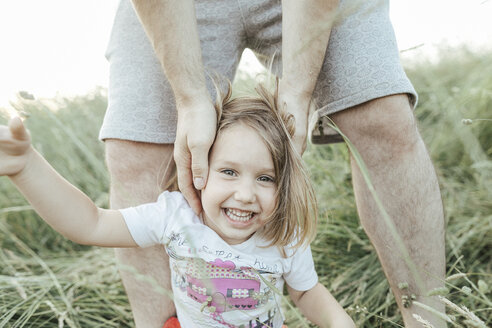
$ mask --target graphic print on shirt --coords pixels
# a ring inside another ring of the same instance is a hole
[[[235,270],[235,264],[231,261],[223,261],[217,258],[214,263],[208,263],[200,259],[194,258],[188,261],[186,273],[186,279],[188,283],[187,290],[188,296],[201,303],[205,302],[210,295],[211,297],[210,306],[215,307],[216,311],[220,313],[238,309],[245,310],[252,309],[257,307],[260,293],[260,279],[255,273],[250,270]]]
[[[254,317],[246,323],[244,327],[271,327],[278,308],[274,300],[274,292],[268,287],[262,288],[261,278],[265,279],[270,283],[275,284],[277,278],[268,273],[260,277],[259,272],[251,268],[237,268],[233,261],[224,261],[218,258],[213,262],[207,262],[199,258],[186,258],[186,272],[180,274],[177,266],[173,267],[175,274],[174,285],[182,290],[186,290],[187,297],[201,304],[202,313],[207,313],[216,321],[229,327],[237,327],[227,322],[221,314],[231,311],[242,311],[255,310],[264,305],[265,311],[259,316]]]

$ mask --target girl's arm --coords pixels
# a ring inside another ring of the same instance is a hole
[[[83,193],[59,175],[43,157],[31,146],[30,137],[20,118],[13,118],[9,123],[8,127],[0,125],[0,175],[7,175],[19,190],[31,204],[37,213],[54,229],[72,241],[82,244],[112,247],[133,247],[137,246],[130,233],[122,216],[119,211],[100,209]]]
[[[286,285],[291,298],[296,305],[307,318],[318,326],[323,327],[352,328],[356,326],[352,320],[331,294],[323,285],[318,282],[314,287],[306,291],[297,291]]]

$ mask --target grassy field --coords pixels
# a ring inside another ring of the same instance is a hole
[[[443,302],[449,302],[447,310],[453,327],[484,327],[492,325],[492,160],[492,53],[479,55],[454,49],[443,53],[437,63],[419,62],[406,68],[420,96],[417,114],[421,132],[436,166],[443,196],[447,226],[447,276]],[[0,179],[0,327],[132,327],[131,312],[119,278],[111,250],[77,245],[61,237],[37,217],[7,179]],[[401,320],[374,251],[358,222],[352,189],[347,146],[341,145],[310,147],[304,157],[316,186],[321,216],[318,236],[312,246],[320,279],[349,312],[360,327],[401,327]],[[92,94],[74,99],[19,101],[15,107],[29,115],[26,122],[32,134],[34,145],[62,175],[82,189],[102,207],[108,204],[108,179],[103,160],[103,145],[96,139],[106,105],[105,90],[97,90]],[[287,315],[289,327],[309,326],[294,310],[288,309]],[[240,80],[238,87],[251,86],[251,81]]]

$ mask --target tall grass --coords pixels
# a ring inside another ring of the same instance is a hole
[[[465,50],[443,53],[436,65],[425,61],[406,68],[421,97],[416,113],[422,134],[438,172],[446,215],[447,273],[446,290],[439,291],[444,297],[453,326],[479,326],[481,320],[486,327],[492,324],[491,286],[492,212],[492,122],[477,119],[492,119],[492,53],[477,55]],[[0,327],[132,327],[130,309],[119,278],[111,250],[76,245],[64,239],[40,220],[6,178],[0,179]],[[402,325],[395,303],[374,251],[358,221],[352,188],[347,146],[341,145],[309,147],[304,157],[315,183],[321,215],[318,235],[312,246],[318,272],[322,283],[328,287],[361,327],[398,327]],[[97,90],[81,98],[31,101],[21,100],[15,105],[30,116],[26,122],[32,134],[34,145],[61,174],[84,191],[101,206],[108,206],[108,178],[103,161],[103,145],[96,139],[106,105],[105,90]],[[299,327],[306,321],[289,309],[287,313],[289,327]],[[242,74],[236,86],[239,90],[252,83]],[[463,125],[462,118],[473,120],[471,125]]]

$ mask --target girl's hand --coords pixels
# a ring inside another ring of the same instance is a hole
[[[0,126],[0,175],[14,176],[23,170],[27,163],[31,148],[31,143],[30,136],[19,117],[14,117],[9,122],[8,126]]]

